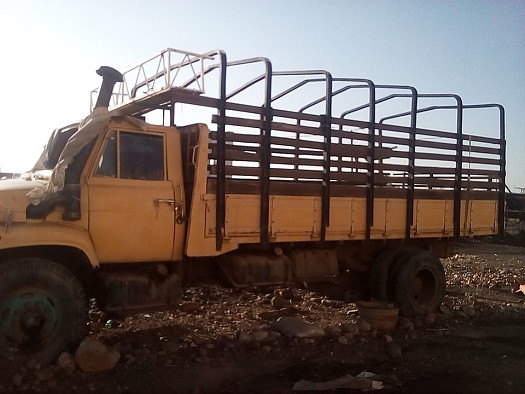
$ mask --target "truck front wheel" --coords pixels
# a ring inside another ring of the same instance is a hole
[[[87,333],[88,301],[86,294],[79,280],[65,267],[52,261],[34,258],[19,258],[0,264],[0,370],[7,365],[30,359],[42,362],[53,362],[62,351],[73,349]]]

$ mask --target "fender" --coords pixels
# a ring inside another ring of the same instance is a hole
[[[0,250],[15,248],[37,246],[66,246],[73,247],[82,251],[87,257],[93,267],[99,267],[99,261],[90,236],[88,231],[80,227],[74,225],[61,223],[51,223],[47,222],[37,223],[14,223],[10,226],[8,231],[4,230],[0,232]]]

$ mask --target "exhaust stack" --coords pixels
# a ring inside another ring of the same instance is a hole
[[[120,72],[115,69],[111,67],[106,66],[102,66],[95,72],[103,78],[100,89],[95,108],[108,108],[115,84],[118,82],[123,82],[123,76]]]

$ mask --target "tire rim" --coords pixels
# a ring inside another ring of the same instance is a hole
[[[53,298],[43,292],[27,289],[11,295],[1,303],[0,313],[1,319],[0,327],[2,335],[12,346],[25,353],[33,353],[43,348],[53,333],[58,321],[57,308]]]
[[[437,288],[437,283],[435,275],[433,274],[431,270],[424,269],[417,271],[412,280],[411,287],[411,291],[412,297],[416,304],[421,305],[426,305],[432,302],[435,297]]]

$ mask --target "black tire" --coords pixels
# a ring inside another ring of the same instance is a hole
[[[399,307],[401,314],[409,317],[419,315],[425,315],[435,311],[442,302],[445,295],[446,282],[444,269],[439,259],[430,252],[423,250],[408,252],[400,256],[395,265],[393,274],[395,283],[395,300]]]
[[[397,249],[389,249],[379,254],[373,264],[370,272],[369,283],[370,295],[372,299],[383,301],[392,301],[394,296],[394,289],[391,285],[392,281],[391,278],[392,268],[397,259],[403,252],[403,250]]]
[[[19,258],[0,264],[0,356],[4,355],[3,362],[11,364],[30,359],[46,363],[53,362],[62,351],[72,351],[87,334],[88,300],[80,281],[65,267],[52,261],[34,258]],[[4,367],[0,358],[0,369]]]

